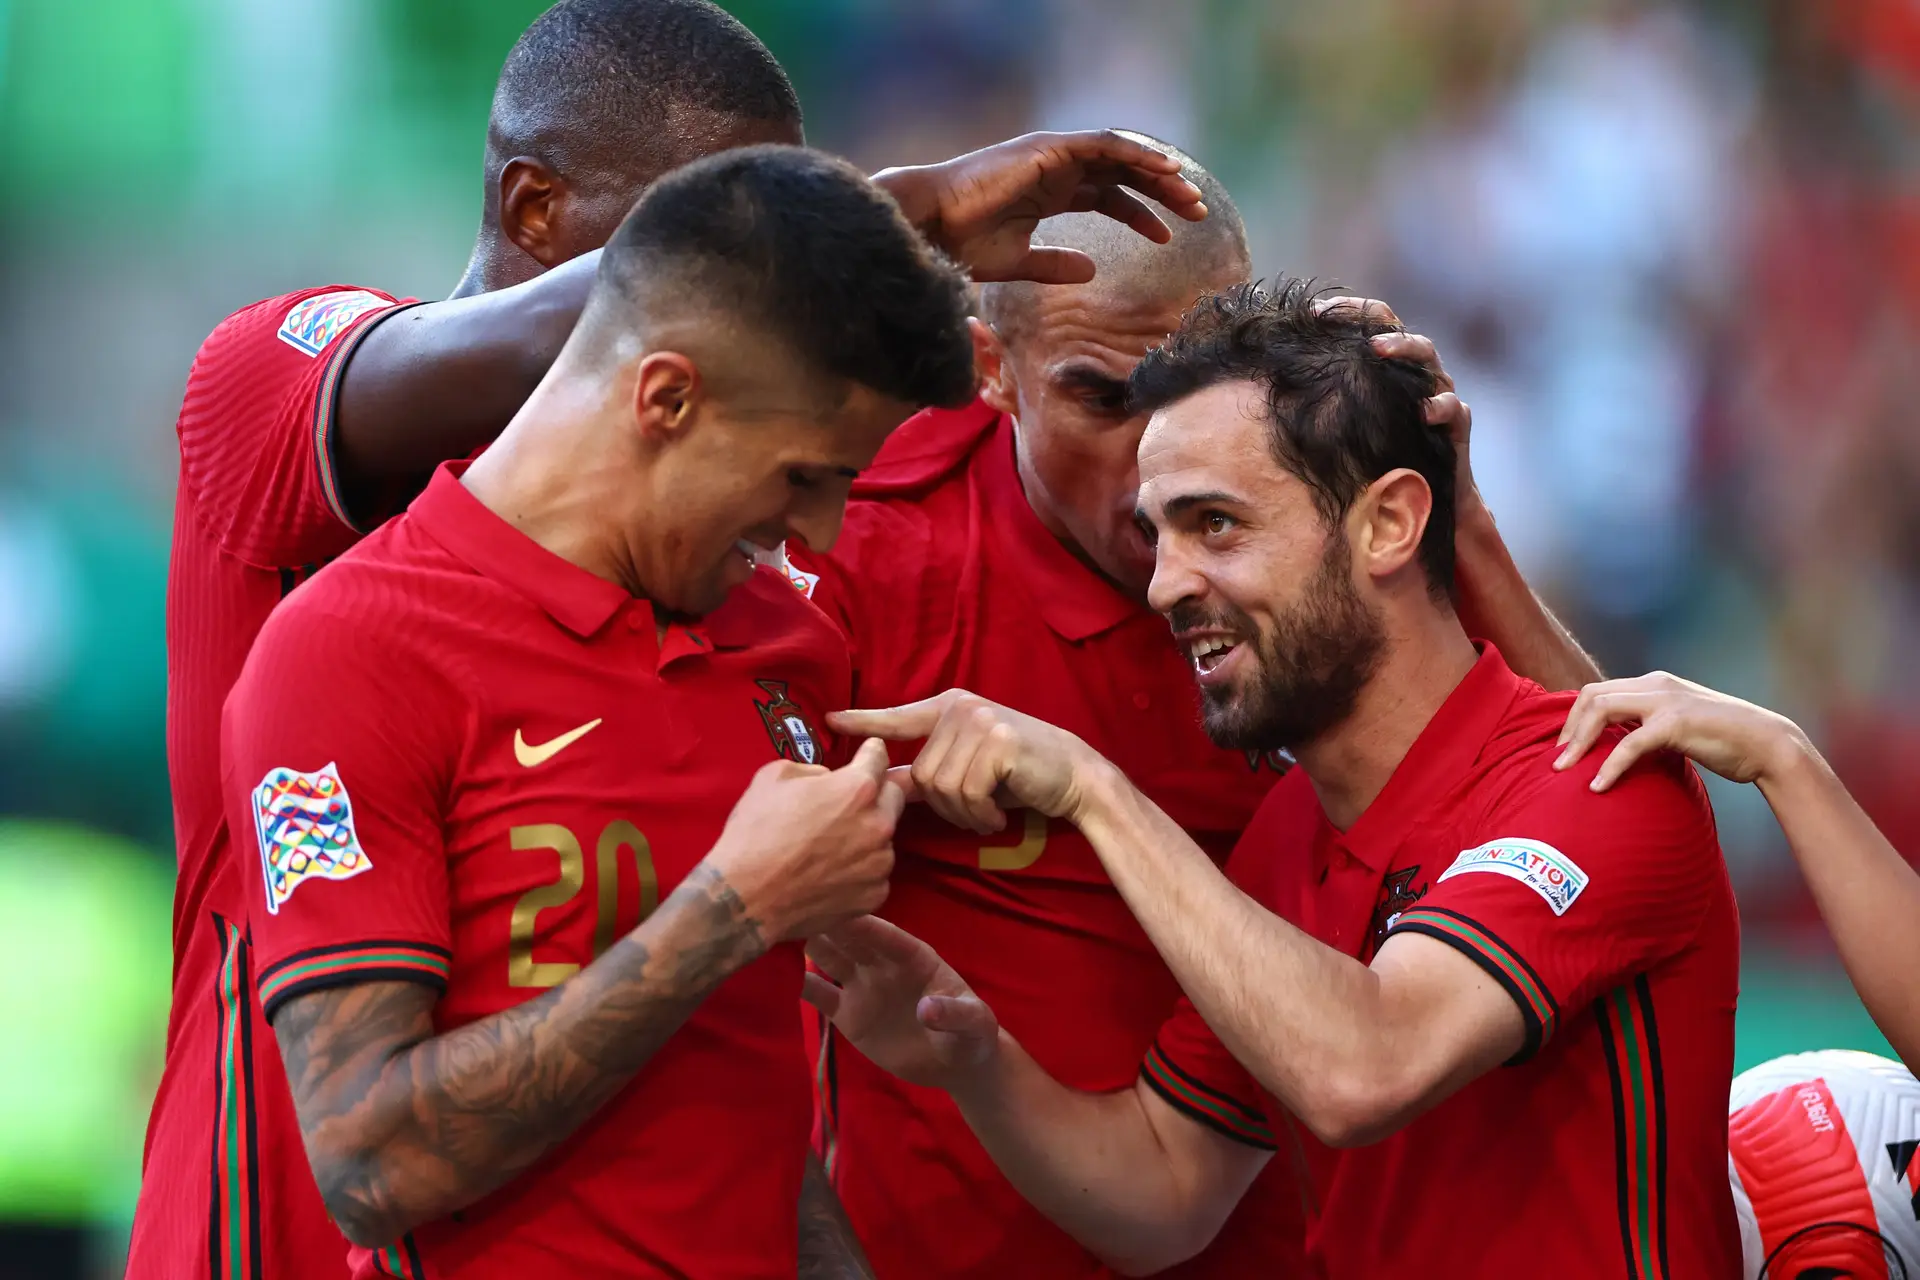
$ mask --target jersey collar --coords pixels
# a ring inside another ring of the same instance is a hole
[[[425,491],[410,506],[407,513],[437,541],[485,577],[498,581],[537,604],[561,625],[581,638],[592,637],[624,607],[640,603],[622,588],[545,549],[480,502],[459,480],[469,463],[462,461],[443,464],[433,475]]]
[[[1146,613],[1145,606],[1125,594],[1075,556],[1041,522],[1028,499],[1017,473],[1013,420],[1002,414],[993,436],[982,447],[979,475],[986,500],[986,517],[1006,548],[1016,559],[1043,620],[1063,639],[1077,643]]]
[[[1340,844],[1375,871],[1384,873],[1412,828],[1431,820],[1435,807],[1459,786],[1523,687],[1523,679],[1511,671],[1493,644],[1482,641],[1478,660],[1423,729],[1378,796],[1340,839]]]

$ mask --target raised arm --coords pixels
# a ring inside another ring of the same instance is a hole
[[[1392,333],[1374,338],[1374,347],[1385,355],[1426,364],[1435,374],[1440,392],[1425,406],[1428,423],[1452,435],[1457,455],[1455,498],[1455,594],[1462,622],[1470,635],[1492,641],[1512,669],[1552,690],[1572,690],[1602,678],[1600,668],[1525,581],[1478,490],[1470,465],[1471,408],[1459,396],[1431,340],[1418,334]]]
[[[1607,724],[1637,724],[1600,764],[1592,786],[1608,790],[1646,753],[1677,750],[1731,781],[1755,783],[1773,809],[1862,1002],[1910,1071],[1920,1069],[1920,878],[1843,786],[1800,727],[1779,714],[1660,671],[1647,676],[1603,682],[1582,690],[1561,737],[1567,748],[1555,767],[1569,768],[1592,748]]]
[[[780,761],[759,771],[712,851],[642,924],[593,962],[536,999],[441,1035],[433,1032],[434,989],[413,983],[378,981],[318,990],[291,998],[272,1015],[310,1159],[326,1206],[350,1240],[368,1247],[385,1246],[412,1228],[470,1204],[525,1169],[570,1134],[627,1082],[715,986],[781,939],[802,937],[881,902],[891,864],[891,832],[901,804],[898,790],[884,782],[885,754],[878,744],[867,744],[851,765],[834,773]]]
[[[832,982],[810,973],[806,993],[855,1047],[884,1068],[913,1083],[947,1089],[995,1163],[1029,1202],[1122,1274],[1148,1274],[1193,1256],[1211,1241],[1271,1153],[1218,1134],[1177,1111],[1142,1084],[1105,1095],[1076,1092],[1054,1080],[998,1025],[991,1011],[929,947],[884,921],[866,917],[815,940],[808,953]]]
[[[349,512],[362,527],[397,504],[441,462],[465,456],[497,437],[545,374],[575,326],[601,258],[595,250],[512,288],[411,307],[380,324],[363,338],[341,378],[334,420],[335,460]]]
[[[545,374],[576,324],[601,257],[595,250],[514,288],[416,306],[380,324],[361,341],[341,379],[334,428],[336,459],[349,513],[362,525],[396,505],[441,461],[467,455],[497,436]],[[1072,209],[1108,215],[1152,239],[1165,240],[1171,233],[1135,192],[1151,197],[1177,216],[1196,219],[1206,214],[1197,189],[1180,176],[1178,161],[1111,130],[1029,134],[936,164],[885,170],[874,177],[930,241],[983,280],[1085,281],[1093,276],[1093,262],[1080,251],[1030,246],[1039,219]]]

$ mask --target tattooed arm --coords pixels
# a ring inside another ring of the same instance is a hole
[[[633,1075],[721,980],[766,950],[760,927],[720,873],[702,866],[682,884],[647,922],[579,974],[520,1006],[436,1037],[432,1030],[433,990],[408,982],[375,982],[314,992],[288,1001],[273,1020],[322,1199],[349,1240],[372,1248],[389,1243],[413,1227],[464,1206],[506,1182],[570,1134]]]
[[[800,1196],[798,1280],[872,1280],[873,1275],[858,1239],[818,1159],[810,1154]]]
[[[523,1005],[435,1036],[430,988],[405,982],[371,982],[294,996],[273,1017],[307,1150],[323,1200],[348,1239],[369,1248],[387,1244],[421,1223],[444,1217],[504,1184],[573,1132],[630,1079],[716,985],[783,938],[801,937],[880,904],[891,867],[891,833],[902,803],[899,790],[885,780],[886,752],[878,742],[867,744],[849,766],[834,772],[782,762],[762,768],[735,808],[715,848],[639,927],[569,979]]]

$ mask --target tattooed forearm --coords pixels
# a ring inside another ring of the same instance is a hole
[[[636,1072],[717,984],[767,949],[759,927],[719,872],[701,865],[642,925],[573,977],[522,1005],[442,1035],[432,1033],[433,992],[417,984],[381,981],[298,996],[277,1011],[273,1022],[318,1184],[328,1208],[349,1239],[368,1247],[388,1244],[413,1227],[462,1207],[509,1180],[576,1129]]]
[[[872,1280],[873,1275],[857,1237],[819,1161],[810,1154],[799,1200],[799,1280]]]

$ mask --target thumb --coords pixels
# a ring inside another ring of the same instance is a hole
[[[843,993],[842,989],[818,974],[809,971],[804,974],[802,997],[830,1019],[837,1015]]]
[[[870,737],[863,741],[849,762],[836,772],[858,782],[870,782],[877,788],[888,776],[889,759],[885,741]]]
[[[851,736],[864,736],[894,741],[911,741],[929,736],[938,721],[945,704],[941,696],[891,708],[846,710],[828,713],[827,724],[837,732]]]
[[[996,1034],[998,1027],[997,1019],[989,1007],[976,996],[969,994],[961,996],[927,995],[918,1002],[916,1015],[921,1024],[929,1030],[975,1038],[986,1038]]]

